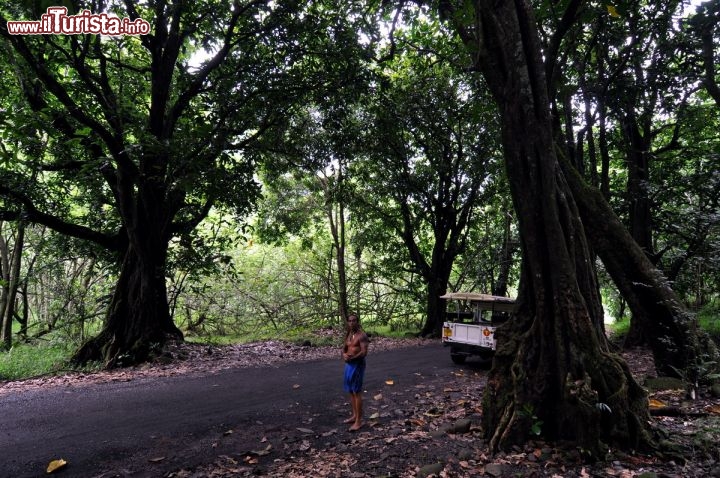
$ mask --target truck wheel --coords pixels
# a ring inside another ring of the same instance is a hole
[[[464,364],[466,359],[466,355],[461,354],[451,353],[451,359],[453,363],[458,364]]]
[[[494,354],[489,354],[485,355],[481,355],[480,357],[481,361],[481,367],[486,368],[484,369],[489,369],[492,367]]]

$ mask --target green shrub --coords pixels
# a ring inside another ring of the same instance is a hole
[[[417,336],[419,333],[419,329],[400,328],[394,325],[390,324],[391,325],[379,326],[373,326],[365,327],[366,332],[372,335],[377,336],[395,338],[406,338],[409,336]]]
[[[623,319],[606,324],[606,329],[607,333],[610,337],[613,342],[622,342],[627,335],[629,331],[630,325],[630,319],[626,317]]]
[[[15,380],[48,374],[61,368],[75,349],[64,344],[57,341],[57,343],[35,344],[16,344],[8,352],[0,352],[0,380]]]
[[[709,335],[718,343],[720,343],[720,304],[716,303],[711,303],[701,309],[698,313],[698,321],[701,328],[708,332]]]
[[[698,323],[701,329],[705,331],[718,343],[720,343],[720,304],[715,303],[711,303],[697,312]],[[629,331],[630,325],[630,318],[624,318],[621,320],[613,322],[606,325],[608,334],[614,342],[622,342]]]
[[[31,343],[17,343],[9,352],[0,352],[0,380],[16,380],[55,373],[66,369],[68,361],[77,348],[79,343],[69,339],[62,331],[55,331]],[[339,328],[318,330],[305,327],[298,327],[294,329],[277,331],[269,327],[246,335],[200,335],[188,334],[186,338],[187,342],[218,345],[226,345],[267,340],[281,340],[300,345],[321,346],[341,346],[343,330]],[[390,337],[401,338],[417,335],[418,330],[403,329],[389,325],[377,325],[368,324],[365,329],[372,337]],[[99,369],[100,363],[87,368],[88,370]]]

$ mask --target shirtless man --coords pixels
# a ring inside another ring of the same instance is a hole
[[[342,358],[345,362],[344,383],[344,389],[350,396],[352,411],[351,417],[345,421],[345,423],[352,424],[348,430],[352,432],[359,430],[362,425],[362,390],[365,368],[365,360],[368,350],[369,340],[367,334],[361,329],[357,314],[350,314],[347,319],[347,328],[342,351]]]

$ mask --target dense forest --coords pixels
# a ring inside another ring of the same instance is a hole
[[[549,438],[576,440],[593,454],[606,442],[653,446],[646,424],[647,399],[605,337],[607,320],[630,318],[627,345],[649,344],[660,373],[684,378],[692,385],[710,377],[719,352],[697,319],[718,323],[720,291],[720,1],[680,1],[342,1],[63,1],[71,14],[87,10],[150,23],[149,35],[13,35],[8,20],[40,20],[48,2],[30,0],[0,5],[0,90],[0,337],[5,351],[19,343],[40,344],[49,335],[74,345],[73,363],[102,362],[107,368],[144,362],[168,341],[192,337],[282,335],[297,329],[340,327],[349,311],[359,311],[365,324],[437,336],[445,314],[444,292],[461,290],[518,296],[515,318],[503,329],[485,397],[484,418],[490,446],[497,449],[527,439],[529,418],[519,410],[535,409]]]

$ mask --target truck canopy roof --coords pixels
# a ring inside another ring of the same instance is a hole
[[[479,293],[469,292],[453,292],[440,296],[440,298],[450,300],[466,300],[479,305],[480,306],[485,309],[502,310],[511,311],[515,303],[515,299],[502,296],[497,296]]]
[[[511,298],[503,296],[497,296],[479,293],[471,292],[453,292],[440,296],[440,298],[454,300],[464,300],[488,302],[496,302],[513,303],[516,301]]]

